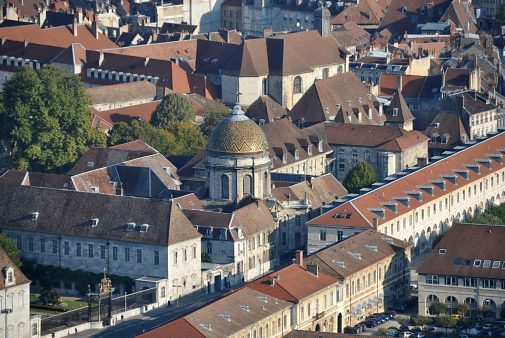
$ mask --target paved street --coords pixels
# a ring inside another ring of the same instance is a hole
[[[178,308],[174,303],[171,307],[158,308],[147,313],[132,317],[127,320],[118,323],[114,326],[100,330],[96,329],[92,330],[88,330],[69,336],[72,337],[105,337],[109,338],[118,337],[125,338],[133,337],[144,330],[146,331],[164,324],[180,317],[220,297],[223,293],[212,293],[203,295],[186,297],[180,299]]]

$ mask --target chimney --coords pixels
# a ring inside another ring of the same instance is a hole
[[[317,277],[318,277],[318,265],[316,264],[307,264],[307,270],[312,274]]]
[[[296,256],[295,255],[296,260],[295,261],[297,265],[303,267],[304,263],[304,261],[303,250],[297,250],[295,254]]]
[[[72,24],[73,36],[77,37],[78,33],[77,26],[77,17],[74,16],[73,22]]]
[[[376,230],[378,230],[378,218],[373,218],[373,228]]]
[[[83,15],[82,8],[78,7],[77,10],[76,16],[77,18],[77,22],[78,24],[82,24],[83,22]]]
[[[101,66],[102,62],[103,64],[104,59],[104,55],[103,51],[98,52],[100,53],[99,55],[98,66]]]
[[[99,39],[98,19],[98,15],[96,13],[93,18],[93,25],[92,23],[93,33],[94,35],[97,40]]]
[[[401,90],[400,91],[401,93],[402,87],[402,76],[400,73],[397,77],[397,89]]]

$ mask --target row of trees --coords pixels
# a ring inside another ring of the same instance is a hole
[[[482,224],[505,224],[505,203],[497,206],[492,206],[483,213],[474,217],[470,221],[471,223]]]
[[[204,108],[205,119],[199,127],[194,123],[195,111],[187,98],[179,94],[171,94],[165,97],[148,122],[135,121],[130,124],[120,123],[114,127],[109,137],[104,133],[92,128],[92,115],[89,110],[90,100],[79,78],[61,69],[50,66],[37,71],[29,67],[22,67],[18,73],[5,83],[0,99],[0,138],[10,140],[12,145],[14,167],[25,170],[56,172],[64,172],[90,147],[103,147],[137,139],[141,139],[166,155],[193,155],[204,148],[211,130],[228,112],[227,108],[219,104],[207,104]]]

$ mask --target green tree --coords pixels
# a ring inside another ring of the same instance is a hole
[[[495,23],[498,27],[499,26],[505,25],[505,5],[501,5],[498,11],[495,16]]]
[[[160,104],[153,113],[151,119],[150,123],[156,127],[166,129],[171,121],[190,121],[194,120],[194,110],[191,104],[187,98],[181,94],[173,93],[165,96]]]
[[[57,292],[53,290],[43,290],[39,296],[38,301],[40,304],[57,306],[61,305],[62,301],[62,299],[58,292]]]
[[[13,262],[17,267],[21,267],[22,266],[22,262],[20,258],[19,252],[16,245],[14,244],[10,238],[3,234],[0,234],[0,247],[4,250],[7,255]]]
[[[209,137],[212,131],[216,125],[224,119],[231,111],[225,106],[221,104],[217,103],[207,103],[204,107],[202,114],[204,115],[204,118],[200,128],[203,134],[207,137]]]
[[[442,327],[447,328],[451,328],[455,327],[458,321],[458,319],[457,317],[449,316],[439,316],[441,317],[437,317],[435,320],[436,325]]]
[[[129,126],[127,123],[122,122],[115,125],[114,126],[110,133],[109,140],[109,145],[115,145],[139,139],[145,142],[164,154],[172,154],[176,146],[176,141],[174,135],[167,131],[153,126],[146,122],[133,121]]]
[[[468,312],[470,308],[468,304],[464,303],[459,303],[457,307],[458,314],[459,314],[463,316]]]
[[[24,170],[49,171],[55,172],[64,170],[66,166],[72,164],[91,146],[105,146],[106,135],[91,127],[92,116],[89,110],[89,99],[78,77],[70,74],[63,70],[50,66],[37,71],[25,66],[4,85],[2,101],[3,105],[0,120],[0,135],[9,138],[13,145],[13,162],[15,167]]]
[[[485,318],[493,317],[494,313],[492,309],[489,305],[483,305],[479,310],[480,314]]]
[[[204,263],[212,263],[212,260],[210,256],[206,253],[201,253],[201,262]]]
[[[360,162],[359,164],[354,167],[350,170],[345,178],[343,183],[347,190],[352,193],[358,193],[361,188],[366,187],[374,183],[376,179],[376,175],[372,167],[368,163],[364,162]]]
[[[438,315],[443,314],[447,312],[447,306],[444,304],[439,302],[435,302],[429,306],[429,312],[430,314],[440,316]]]
[[[173,155],[194,155],[200,151],[206,146],[207,140],[200,130],[196,125],[189,121],[173,121],[167,126],[167,131],[173,134],[177,142],[176,145],[171,153]]]

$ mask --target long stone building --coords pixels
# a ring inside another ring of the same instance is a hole
[[[503,158],[505,151],[505,133],[501,133],[478,142],[456,149],[445,158],[441,158],[422,168],[411,168],[403,172],[397,173],[394,179],[372,185],[369,191],[356,197],[352,197],[328,212],[308,222],[308,251],[313,252],[350,235],[372,228],[384,234],[412,243],[415,255],[429,247],[436,235],[447,230],[454,222],[468,218],[485,210],[488,206],[499,203],[505,198],[505,165]],[[325,230],[325,236],[320,235]]]

